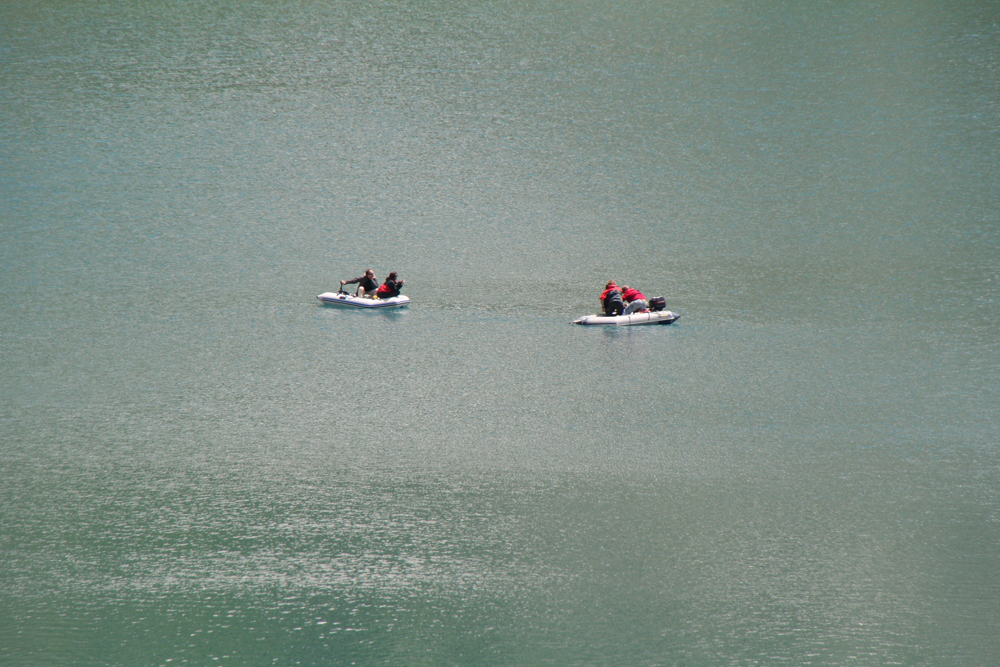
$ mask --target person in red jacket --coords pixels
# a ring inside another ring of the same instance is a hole
[[[383,299],[391,298],[399,295],[401,289],[405,282],[404,280],[397,280],[398,277],[397,272],[393,271],[388,276],[383,284],[377,288],[376,298]]]
[[[623,314],[628,315],[636,312],[640,312],[648,309],[648,303],[645,296],[638,290],[627,285],[622,287],[622,297],[626,304]]]
[[[606,285],[605,289],[600,298],[603,310],[606,316],[614,316],[621,315],[624,310],[624,304],[621,289],[612,279]]]

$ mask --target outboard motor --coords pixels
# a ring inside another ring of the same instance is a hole
[[[665,297],[661,296],[657,296],[649,299],[648,304],[649,309],[655,312],[664,310],[665,306]]]

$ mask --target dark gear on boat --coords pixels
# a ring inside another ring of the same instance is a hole
[[[665,297],[660,296],[650,298],[648,304],[650,310],[655,312],[664,310],[665,306]]]

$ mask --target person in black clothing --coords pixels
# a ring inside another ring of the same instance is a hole
[[[405,281],[396,279],[398,278],[397,272],[393,271],[387,277],[383,285],[378,288],[376,295],[379,299],[391,298],[399,295]]]
[[[622,296],[621,288],[612,280],[607,283],[605,289],[600,298],[603,310],[606,316],[616,316],[622,314],[625,308]]]
[[[359,296],[374,297],[378,286],[373,269],[367,269],[364,276],[350,280],[345,281],[341,280],[341,286],[357,283],[358,287],[355,295]]]

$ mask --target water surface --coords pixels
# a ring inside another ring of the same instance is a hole
[[[997,662],[1000,547],[997,306],[1000,293],[998,202],[998,14],[991,4],[626,3],[203,3],[7,3],[0,12],[0,589],[0,661],[5,665],[351,664],[428,665],[985,665]],[[611,278],[666,298],[677,325],[618,329],[573,327]],[[400,271],[414,304],[401,312],[341,312],[314,299],[367,268]]]

